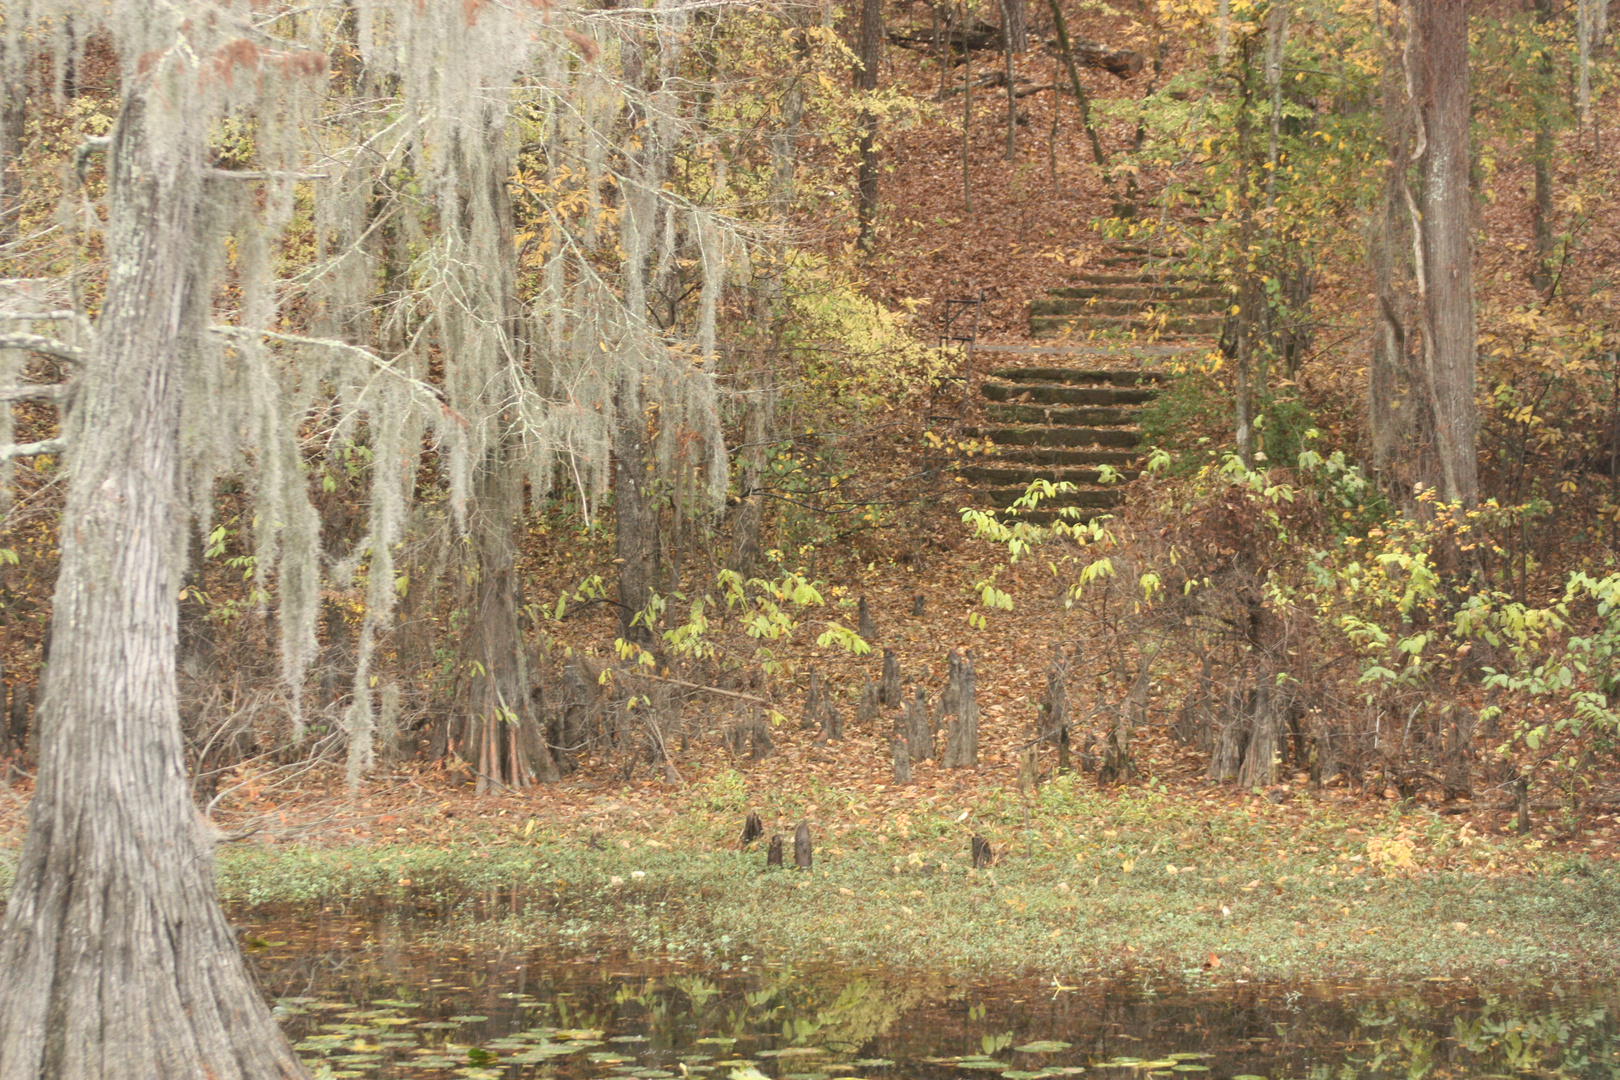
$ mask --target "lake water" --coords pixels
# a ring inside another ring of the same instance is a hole
[[[612,953],[475,944],[467,922],[445,923],[397,910],[364,915],[262,911],[235,914],[245,947],[299,1052],[317,1075],[378,1078],[553,1077],[563,1080],[966,1080],[1100,1077],[1278,1078],[1620,1076],[1620,987],[1543,982],[1502,985],[1443,979],[1405,986],[1331,982],[1281,984],[1236,980],[1223,970],[1171,980],[1151,974],[1072,986],[1035,981],[960,981],[914,973],[824,966],[791,969],[736,948],[728,960],[692,964]]]

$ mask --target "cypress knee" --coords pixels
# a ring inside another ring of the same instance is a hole
[[[897,735],[892,738],[891,745],[894,784],[899,785],[908,785],[912,782],[911,763],[911,752],[903,738]]]
[[[878,697],[880,704],[887,706],[898,705],[902,703],[899,665],[897,657],[892,649],[885,648],[883,655],[883,665]]]
[[[875,641],[878,636],[868,603],[867,599],[864,595],[859,598],[858,613],[858,634],[869,644]]]
[[[810,831],[807,822],[801,822],[795,832],[795,856],[796,866],[801,870],[810,870],[812,866],[812,843]]]
[[[751,811],[747,816],[740,840],[740,848],[745,849],[753,841],[763,835],[763,828],[761,820],[756,812]]]
[[[784,851],[783,838],[779,835],[772,835],[769,845],[767,856],[767,868],[774,867],[782,867],[784,863]]]

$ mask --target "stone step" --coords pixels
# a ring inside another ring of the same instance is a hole
[[[1102,285],[1151,284],[1168,285],[1180,285],[1210,288],[1221,288],[1216,282],[1151,270],[1143,270],[1132,273],[1119,271],[1103,273],[1079,272],[1075,279],[1083,284]]]
[[[1129,447],[1137,445],[1140,432],[1126,428],[1062,427],[1034,426],[985,426],[969,426],[964,433],[970,437],[987,438],[1001,446],[1049,446],[1072,447],[1086,446]]]
[[[1159,320],[1117,316],[1031,316],[1030,331],[1033,337],[1055,336],[1067,333],[1082,335],[1092,331],[1135,331],[1144,336],[1177,334],[1211,336],[1218,335],[1224,323],[1223,316],[1206,315]]]
[[[999,486],[1021,485],[1025,486],[1038,479],[1086,485],[1098,485],[1102,474],[1097,468],[1057,467],[1032,463],[1022,465],[985,463],[958,467],[957,474],[972,483]],[[1127,482],[1140,474],[1140,469],[1116,469],[1119,476]]]
[[[1225,298],[1213,297],[1164,298],[1152,301],[1061,297],[1031,300],[1028,306],[1031,316],[1057,316],[1061,315],[1090,316],[1106,315],[1136,316],[1149,320],[1162,311],[1176,317],[1194,314],[1213,314],[1223,312],[1228,305]]]
[[[1080,525],[1087,524],[1099,518],[1109,516],[1105,510],[1090,510],[1082,508],[1077,515],[1072,517],[1061,513],[1043,500],[1042,504],[1034,510],[1027,510],[1017,514],[998,512],[996,516],[1005,523],[1020,521],[1037,525],[1049,525],[1060,519],[1067,524]]]
[[[1141,455],[1134,450],[1112,449],[1093,447],[1036,446],[1017,447],[1009,445],[999,447],[995,456],[979,459],[984,467],[1014,466],[1028,464],[1048,470],[1069,467],[1111,465],[1123,470],[1138,463]]]
[[[1025,401],[1035,403],[1072,405],[1108,406],[1138,405],[1154,399],[1159,391],[1150,387],[1084,386],[1042,383],[986,383],[980,385],[980,391],[984,398],[992,402]]]
[[[1213,298],[1225,301],[1230,295],[1223,289],[1203,283],[1162,283],[1149,281],[1140,282],[1059,287],[1048,291],[1047,297],[1058,299],[1100,299],[1154,301]]]
[[[1075,506],[1093,509],[1114,507],[1123,503],[1123,492],[1109,488],[1105,489],[1089,488],[1055,495],[1048,499],[1042,499],[1038,505],[1045,507]],[[1027,485],[994,487],[981,489],[980,494],[985,500],[997,507],[1007,507],[1026,493]]]
[[[1166,384],[1170,377],[1167,373],[1148,370],[1118,369],[1087,369],[1044,366],[1009,366],[992,369],[986,373],[987,377],[1019,383],[1097,384],[1136,388],[1145,384]]]
[[[1072,407],[1037,404],[1009,403],[994,403],[986,406],[985,413],[988,420],[1001,423],[1058,425],[1082,427],[1105,427],[1134,424],[1138,420],[1140,410],[1132,408],[1088,407]]]

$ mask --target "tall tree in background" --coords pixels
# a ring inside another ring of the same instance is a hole
[[[1369,382],[1369,416],[1376,464],[1401,485],[1415,481],[1435,491],[1442,500],[1470,505],[1478,499],[1476,371],[1476,339],[1472,279],[1472,194],[1470,188],[1468,26],[1464,0],[1414,0],[1405,10],[1405,41],[1386,48],[1386,67],[1401,76],[1385,80],[1387,181],[1374,218],[1370,249],[1378,307]],[[1420,183],[1414,194],[1407,175],[1415,165]]]
[[[863,108],[859,116],[858,181],[858,199],[859,245],[863,251],[871,251],[879,192],[876,156],[877,116],[871,108]],[[856,89],[863,94],[869,95],[877,89],[884,30],[883,0],[862,0],[857,45]]]
[[[1421,186],[1420,211],[1415,224],[1420,240],[1419,292],[1422,300],[1424,385],[1432,400],[1439,492],[1443,500],[1471,505],[1478,499],[1477,453],[1476,346],[1472,265],[1473,202],[1470,184],[1468,18],[1465,0],[1415,0],[1409,60],[1412,95],[1417,104]]]

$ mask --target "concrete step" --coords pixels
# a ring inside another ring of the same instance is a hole
[[[1158,391],[1150,387],[1080,386],[1042,383],[986,383],[980,385],[980,392],[988,401],[1001,402],[1011,401],[1050,404],[1104,406],[1125,406],[1143,404],[1157,396]]]
[[[972,483],[995,486],[1027,485],[1038,479],[1086,485],[1100,484],[1100,472],[1097,468],[1055,467],[1031,463],[1022,465],[985,463],[958,467],[957,474]],[[1127,482],[1140,474],[1140,469],[1116,469],[1120,477]]]
[[[1067,524],[1080,525],[1089,523],[1101,517],[1109,516],[1106,509],[1091,509],[1081,508],[1078,514],[1073,517],[1062,515],[1043,500],[1040,507],[1017,514],[1007,513],[998,513],[997,517],[1005,523],[1020,521],[1037,525],[1049,525],[1060,519]]]
[[[1123,502],[1123,492],[1112,489],[1088,488],[1054,495],[1051,499],[1042,499],[1039,505],[1045,507],[1077,506],[1092,509],[1115,507]],[[982,488],[979,495],[996,507],[1006,507],[1025,494],[1028,485]]]
[[[1116,271],[1108,272],[1081,272],[1076,275],[1076,280],[1082,284],[1101,285],[1150,284],[1169,285],[1182,285],[1209,288],[1221,288],[1216,282],[1150,270],[1139,270],[1135,272]]]
[[[1136,283],[1097,284],[1061,287],[1049,290],[1047,297],[1058,299],[1103,299],[1149,301],[1202,298],[1225,300],[1230,296],[1226,291],[1215,286],[1199,283],[1163,283],[1148,281]]]
[[[1134,424],[1139,417],[1140,410],[1132,408],[1086,407],[1072,407],[1037,404],[1009,403],[993,403],[986,406],[985,415],[988,420],[1001,423],[1058,425],[1082,427],[1104,427]]]
[[[1225,317],[1207,315],[1159,320],[1117,316],[1031,316],[1030,331],[1033,337],[1055,336],[1067,333],[1082,336],[1092,331],[1133,331],[1143,336],[1184,335],[1217,336],[1222,328]]]
[[[999,426],[986,425],[969,427],[964,431],[969,437],[986,438],[1000,446],[1046,446],[1069,447],[1092,446],[1115,447],[1133,447],[1139,442],[1139,432],[1125,428],[1063,427],[1031,426]]]
[[[995,456],[978,459],[981,467],[994,467],[1030,465],[1048,470],[1107,464],[1124,470],[1136,464],[1141,456],[1134,450],[1091,447],[1035,446],[1018,447],[1008,445],[999,447]]]
[[[1224,297],[1163,298],[1151,301],[1120,299],[1074,298],[1058,297],[1032,300],[1028,305],[1031,316],[1053,316],[1064,315],[1087,316],[1139,316],[1150,319],[1159,313],[1167,313],[1177,318],[1185,315],[1222,313],[1228,305]]]
[[[1028,366],[1010,366],[992,369],[986,373],[988,378],[1017,383],[1031,383],[1090,384],[1137,388],[1142,386],[1167,383],[1170,377],[1167,373],[1147,370],[1117,369],[1083,369],[1032,365]]]

